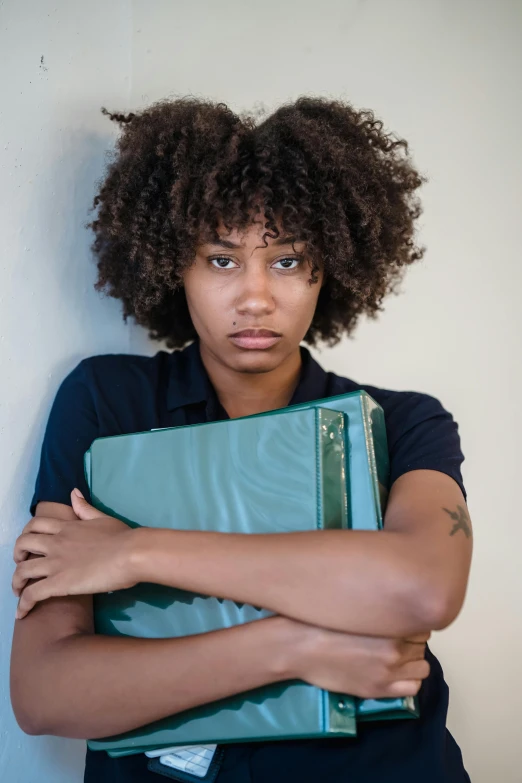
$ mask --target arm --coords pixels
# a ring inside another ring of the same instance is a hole
[[[424,655],[428,633],[408,640],[400,640],[359,636],[330,631],[281,617],[273,617],[228,629],[179,639],[141,639],[93,634],[92,596],[68,596],[41,601],[24,619],[15,623],[11,662],[11,699],[16,719],[24,732],[78,738],[97,738],[124,732],[180,711],[274,682],[299,679],[334,692],[348,693],[365,698],[380,698],[415,695],[430,671]],[[70,521],[77,519],[71,507],[58,503],[38,503],[36,515]]]
[[[444,628],[456,618],[464,601],[472,553],[471,525],[461,489],[451,477],[437,470],[413,470],[400,476],[392,486],[386,511],[384,531],[315,531],[296,533],[254,535],[175,531],[152,528],[136,529],[131,568],[135,570],[136,581],[149,581],[264,607],[278,613],[301,621],[351,633],[397,637]]]
[[[11,661],[11,701],[16,718],[23,731],[32,734],[53,734],[66,737],[95,738],[127,731],[170,714],[288,677],[287,658],[295,639],[294,629],[281,618],[270,618],[231,629],[179,639],[140,639],[94,635],[92,596],[67,596],[48,600],[37,605],[27,617],[15,622]],[[56,503],[38,503],[36,514],[67,520],[77,519],[71,507]]]

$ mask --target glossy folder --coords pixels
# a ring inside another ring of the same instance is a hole
[[[95,439],[85,456],[85,473],[94,506],[132,525],[253,533],[348,527],[370,529],[381,528],[388,481],[388,455],[382,409],[364,391],[244,418]],[[416,716],[416,703],[413,699],[357,700],[345,695],[331,694],[298,680],[264,687],[198,707],[117,736],[87,741],[91,749],[104,749],[114,756],[167,745],[355,735],[357,719]],[[133,588],[94,596],[96,632],[157,638],[190,635],[271,616],[272,612],[251,606],[142,582]]]

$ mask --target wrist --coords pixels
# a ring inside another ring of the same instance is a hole
[[[304,679],[307,671],[307,663],[312,653],[312,649],[317,642],[317,636],[322,629],[282,616],[276,616],[272,618],[277,636],[276,653],[274,659],[275,673],[279,680]]]
[[[154,569],[154,557],[155,545],[157,541],[157,530],[153,528],[141,527],[130,529],[129,544],[127,556],[127,567],[131,576],[135,583],[154,581],[152,577]]]

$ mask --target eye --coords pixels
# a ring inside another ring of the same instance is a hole
[[[229,269],[234,268],[226,265],[235,263],[229,258],[220,256],[222,257],[214,257],[209,259],[210,264],[215,268],[222,269]],[[217,261],[217,265],[213,263]]]
[[[284,257],[286,258],[278,259],[274,264],[282,264],[283,266],[279,268],[286,270],[292,270],[298,268],[303,262],[303,257]],[[296,265],[291,266],[292,262]]]

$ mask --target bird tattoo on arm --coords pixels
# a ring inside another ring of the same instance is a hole
[[[471,535],[471,528],[469,522],[469,517],[465,509],[461,505],[457,505],[458,512],[454,512],[444,507],[443,508],[455,522],[449,536],[455,535],[460,530],[462,530],[468,539]]]

